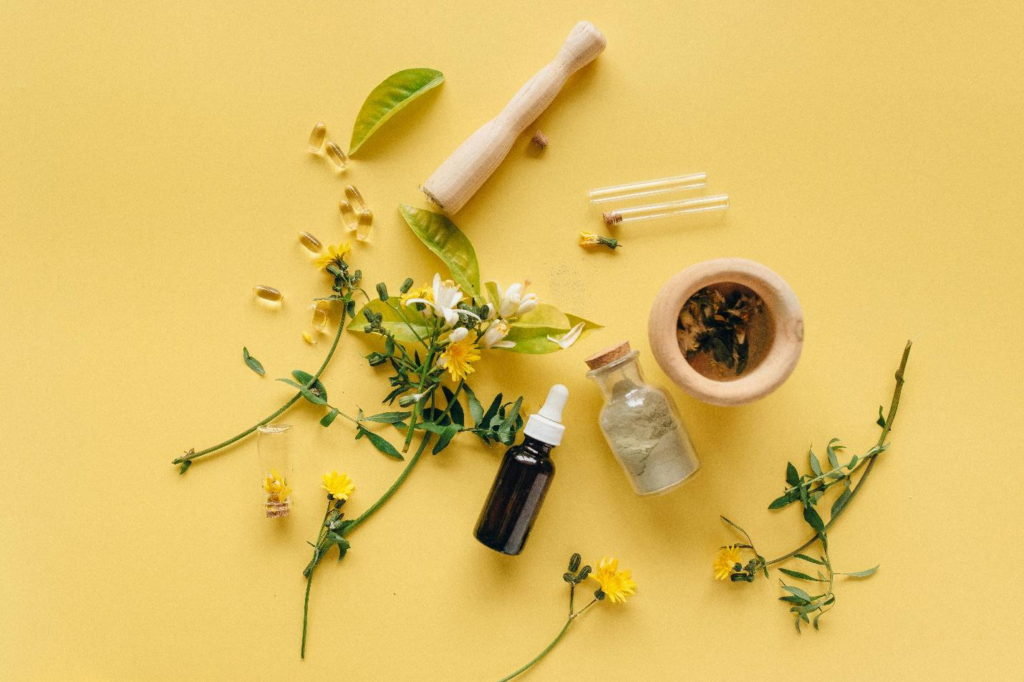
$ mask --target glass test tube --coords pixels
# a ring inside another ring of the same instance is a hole
[[[603,214],[604,222],[609,226],[682,214],[726,210],[729,206],[729,196],[723,194],[631,208],[617,209]]]
[[[700,172],[686,175],[596,189],[588,193],[591,204],[601,204],[616,201],[621,201],[672,192],[703,188],[707,185],[707,173]]]

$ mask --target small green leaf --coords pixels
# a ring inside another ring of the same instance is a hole
[[[878,569],[881,565],[876,565],[876,566],[862,571],[847,573],[836,573],[839,575],[843,575],[848,577],[859,578],[865,578],[870,576],[874,574]]]
[[[798,587],[782,584],[782,588],[800,599],[804,600],[804,604],[808,604],[812,601],[812,597],[806,592]]]
[[[400,460],[404,460],[404,458],[394,446],[384,438],[362,427],[357,427],[357,438],[364,436],[382,453],[390,457]]]
[[[558,318],[565,318],[567,326],[563,327],[534,326],[537,319],[525,326],[520,323],[534,314],[537,310],[533,311],[514,323],[504,340],[516,343],[512,348],[500,349],[505,351],[526,354],[544,354],[556,352],[563,349],[557,344],[546,337],[560,337],[581,322],[584,326],[576,343],[594,331],[602,329],[602,326],[590,321],[571,314],[563,314],[552,306],[548,306],[555,311],[547,317],[552,318],[556,312]]]
[[[480,294],[480,277],[478,260],[471,242],[459,229],[455,224],[444,215],[402,204],[398,207],[406,222],[415,235],[448,266],[453,280],[461,286],[465,292],[471,295]]]
[[[181,461],[179,475],[183,475],[192,466],[193,462],[192,460],[186,460],[182,462]]]
[[[350,143],[349,155],[353,155],[383,124],[399,111],[421,95],[444,82],[444,75],[439,71],[427,68],[414,68],[396,72],[377,85],[366,98],[356,118]]]
[[[446,386],[442,386],[442,391],[445,396],[449,410],[449,414],[452,422],[462,428],[465,424],[464,417],[464,412],[462,406],[457,400],[453,391]]]
[[[449,445],[451,441],[462,429],[456,425],[449,425],[444,427],[437,442],[432,450],[432,454],[436,455],[445,449]]]
[[[498,412],[502,403],[503,394],[499,393],[495,397],[480,421],[486,429],[490,424]]]
[[[265,371],[263,366],[257,358],[252,357],[246,347],[243,347],[243,359],[246,365],[254,372],[261,376],[265,376]]]
[[[791,491],[777,498],[769,505],[769,509],[772,510],[783,508],[797,499],[798,495],[796,491]]]
[[[804,517],[807,523],[822,537],[825,529],[824,524],[820,516],[814,507],[810,506],[806,506],[804,509]]]
[[[396,411],[381,413],[367,417],[363,417],[363,421],[369,421],[378,423],[395,424],[405,421],[412,414],[409,412]]]
[[[815,476],[821,476],[822,470],[820,463],[816,455],[814,454],[813,449],[809,449],[808,454],[809,459],[810,467]]]
[[[467,400],[469,407],[470,413],[473,419],[475,426],[479,426],[483,418],[484,413],[482,405],[468,384],[464,384],[463,389],[467,396]]]
[[[309,402],[320,405],[326,405],[328,401],[316,395],[304,386],[297,383],[289,379],[283,378],[276,379],[297,389],[303,396]]]
[[[876,424],[881,427],[885,428],[886,420],[883,411],[883,407],[880,405],[878,409],[878,413],[879,415],[877,421],[876,419]]]
[[[792,463],[787,463],[786,478],[787,483],[792,487],[798,486],[800,482],[800,477],[795,467]]]
[[[826,448],[828,460],[832,468],[835,469],[839,468],[839,464],[836,452],[837,449],[841,449],[841,447],[834,447],[832,444],[838,442],[838,439],[832,439]]]
[[[848,503],[853,494],[851,489],[847,488],[835,501],[832,506],[830,514],[830,519],[835,519],[843,510]]]
[[[795,556],[793,557],[798,558],[811,563],[821,565],[826,565],[824,561],[817,560],[805,554],[798,553],[793,555]]]
[[[320,424],[325,427],[329,427],[337,417],[340,411],[336,408],[332,408],[320,421]]]
[[[314,394],[319,396],[326,401],[328,398],[326,388],[320,379],[316,379],[310,374],[301,370],[293,370],[292,375],[298,382],[304,386],[308,386]]]
[[[795,578],[815,582],[820,582],[820,580],[809,575],[804,573],[784,568],[779,568],[780,572]]]

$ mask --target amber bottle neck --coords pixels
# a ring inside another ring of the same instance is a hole
[[[517,447],[530,451],[530,452],[542,457],[549,457],[554,446],[544,442],[528,436],[525,436],[524,441]]]

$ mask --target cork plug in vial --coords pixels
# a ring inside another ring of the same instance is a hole
[[[554,476],[554,466],[550,459],[550,451],[561,443],[565,428],[561,422],[563,410],[568,397],[568,389],[563,385],[557,384],[550,389],[544,405],[539,413],[530,416],[524,429],[524,442],[511,448],[505,454],[476,526],[475,537],[486,546],[507,555],[518,555],[523,548]]]
[[[627,341],[587,358],[586,363],[592,369],[586,376],[599,384],[606,402],[599,415],[599,425],[614,455],[626,473],[635,492],[639,495],[651,495],[668,492],[693,476],[701,466],[688,434],[670,396],[664,390],[645,383],[637,360],[639,352],[631,349]]]

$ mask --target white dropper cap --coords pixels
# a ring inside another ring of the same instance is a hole
[[[566,427],[561,423],[562,413],[568,397],[568,390],[564,385],[556,384],[550,389],[545,402],[539,413],[531,415],[524,430],[524,435],[553,446],[559,446]]]

